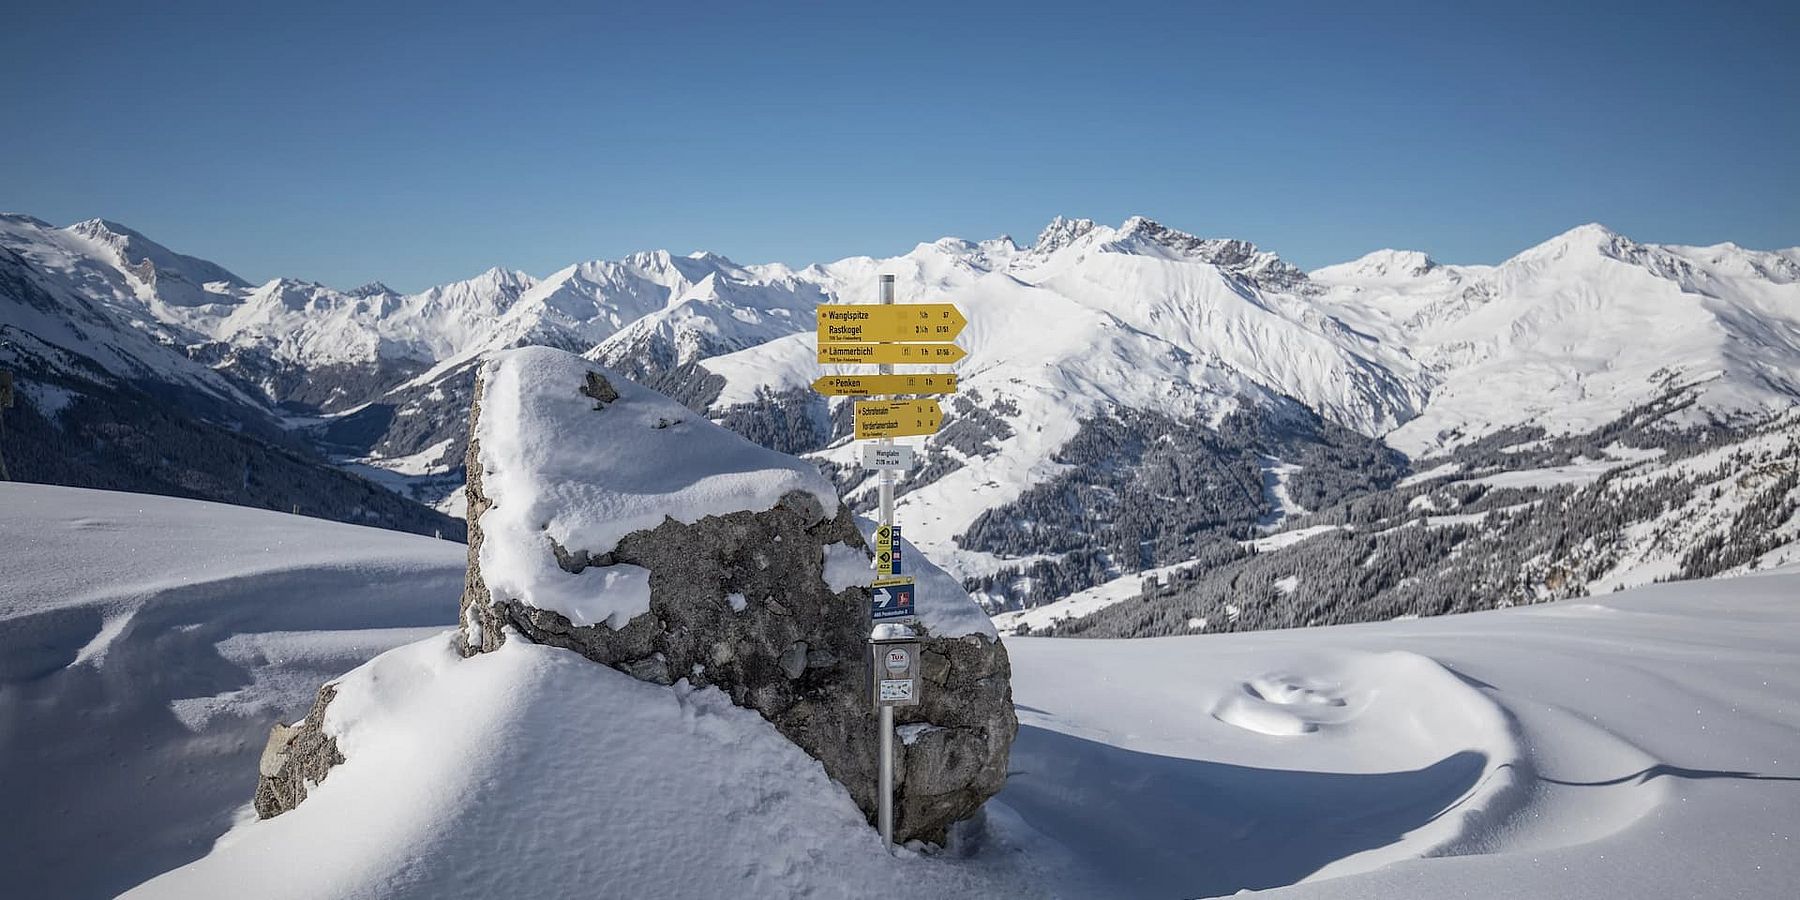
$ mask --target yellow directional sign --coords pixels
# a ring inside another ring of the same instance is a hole
[[[946,303],[917,303],[913,304],[823,304],[817,309],[817,335],[819,344],[853,342],[951,341],[956,337],[968,322],[954,305]]]
[[[934,434],[942,423],[942,410],[937,400],[925,399],[906,401],[855,401],[855,418],[854,437],[858,440]]]
[[[895,374],[891,375],[849,375],[827,376],[816,379],[811,386],[816,392],[829,396],[857,396],[925,394],[949,394],[957,391],[957,374]]]
[[[818,348],[818,362],[825,364],[908,364],[931,365],[956,363],[968,353],[959,345],[942,343],[843,343],[833,344],[821,343]]]

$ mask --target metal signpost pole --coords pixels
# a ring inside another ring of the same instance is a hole
[[[813,389],[824,395],[863,398],[854,400],[854,440],[873,442],[862,446],[862,465],[879,471],[879,522],[875,535],[876,577],[869,586],[869,686],[878,717],[879,739],[877,825],[889,853],[894,852],[895,706],[918,706],[921,687],[921,641],[912,628],[900,627],[917,621],[916,580],[903,572],[903,547],[895,512],[896,472],[914,466],[913,447],[894,443],[896,437],[932,435],[941,428],[944,413],[937,398],[901,399],[907,396],[955,394],[957,377],[950,373],[895,374],[895,366],[953,365],[967,353],[953,341],[968,322],[953,304],[924,302],[897,307],[895,275],[880,275],[878,303],[821,304],[816,312],[818,361],[821,365],[878,366],[879,375],[829,374],[814,380]]]
[[[893,738],[894,734],[893,707],[883,702],[879,707],[879,830],[885,847],[892,853],[894,832],[893,825]],[[886,467],[880,473],[880,525],[890,527],[894,524],[894,500],[895,470]],[[895,301],[895,275],[882,273],[879,284],[879,304],[892,305]],[[878,370],[883,375],[893,374],[895,368],[890,364],[881,364]],[[892,438],[883,438],[877,442],[879,447],[886,448],[894,446]],[[890,395],[888,399],[897,399],[897,395]]]

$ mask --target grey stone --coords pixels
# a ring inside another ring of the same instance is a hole
[[[679,672],[697,687],[717,686],[738,705],[754,710],[821,764],[873,822],[877,806],[876,718],[867,689],[868,588],[832,592],[823,577],[824,547],[838,542],[869,553],[847,504],[829,517],[812,493],[793,491],[768,511],[743,510],[684,523],[668,518],[655,527],[628,534],[609,550],[544,545],[566,571],[626,563],[650,570],[650,610],[615,630],[604,625],[576,626],[557,613],[492,599],[480,570],[481,516],[493,505],[484,492],[477,431],[482,387],[477,383],[467,453],[469,546],[458,651],[468,657],[497,649],[510,629],[525,639],[566,649],[644,680],[666,685]],[[919,706],[896,709],[897,723],[935,725],[908,747],[897,741],[896,838],[943,842],[949,824],[974,814],[1004,783],[1009,749],[1016,731],[1005,646],[984,636],[938,637],[921,627],[928,684]],[[310,718],[275,751],[280,775],[263,777],[257,796],[258,815],[273,816],[304,800],[304,778],[317,782],[341,756]],[[595,400],[594,415],[605,415],[619,395],[604,373],[592,372],[583,384],[543,388],[577,391]],[[732,611],[727,598],[734,593],[754,599],[741,611]],[[329,698],[324,690],[314,712],[320,716]]]
[[[345,761],[333,738],[323,732],[323,717],[336,692],[335,684],[326,684],[319,691],[313,706],[304,720],[296,726],[275,724],[259,761],[259,779],[253,805],[259,818],[271,818],[296,807],[306,798],[308,784],[323,782],[331,768]]]
[[[800,678],[807,668],[808,644],[804,641],[798,641],[791,645],[781,655],[780,662],[782,669],[790,680]]]

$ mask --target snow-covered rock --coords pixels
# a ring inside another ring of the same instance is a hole
[[[842,783],[867,814],[876,808],[876,725],[866,685],[870,555],[855,518],[812,464],[754,445],[646,388],[571,353],[535,346],[498,354],[482,367],[472,418],[467,492],[471,539],[458,648],[469,658],[497,652],[511,637],[567,649],[655,684],[718,688],[734,703],[757,711]],[[920,584],[934,596],[922,605],[924,703],[899,715],[901,723],[931,726],[901,754],[897,835],[942,842],[949,824],[972,813],[1004,783],[1008,749],[1015,731],[1005,650],[979,609],[948,575],[926,566]],[[276,729],[258,810],[270,816],[291,809],[341,752],[329,733],[330,686],[297,732]]]

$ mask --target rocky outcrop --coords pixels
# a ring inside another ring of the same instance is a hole
[[[471,416],[467,489],[470,550],[457,649],[468,657],[495,650],[512,638],[560,647],[649,682],[717,687],[740,706],[755,710],[822,765],[873,821],[877,804],[877,720],[869,698],[867,649],[870,553],[853,515],[809,465],[755,446],[659,395],[571,354],[532,347],[500,355],[482,368]],[[979,616],[931,616],[922,602],[922,705],[898,709],[896,837],[943,842],[948,825],[973,813],[1002,786],[1015,727],[1006,650]],[[337,749],[314,724],[329,699],[325,696],[294,734],[271,736],[283,746],[258,789],[258,813],[276,815],[303,799],[305,783],[322,779]],[[553,409],[558,440],[579,446],[580,460],[558,459],[559,451],[529,439]],[[938,602],[971,603],[950,578],[937,579]]]
[[[335,696],[336,686],[328,683],[320,689],[316,701],[304,720],[295,725],[278,724],[274,726],[259,761],[259,781],[254,800],[254,808],[259,818],[267,819],[294,808],[305,799],[308,785],[321,782],[332,767],[346,761],[333,738],[324,731],[325,711]]]

